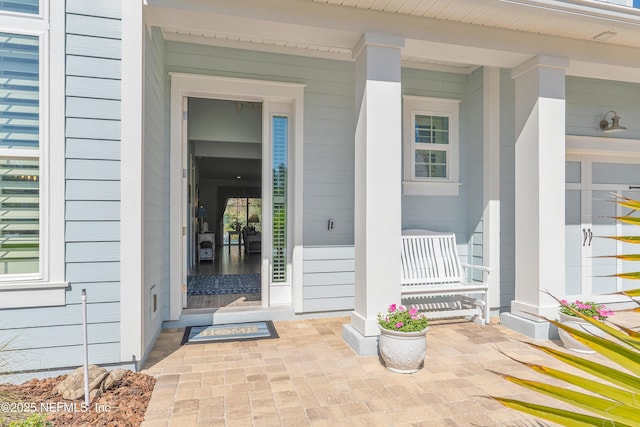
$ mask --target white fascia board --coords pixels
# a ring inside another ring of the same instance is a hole
[[[570,1],[564,0],[560,1],[556,0],[501,0],[502,2],[525,6],[573,15],[577,15],[592,18],[602,19],[618,23],[640,25],[640,11],[631,7],[618,5],[603,1],[583,0],[574,0]]]

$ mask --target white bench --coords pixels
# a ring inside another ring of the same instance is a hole
[[[454,233],[438,233],[426,230],[402,230],[401,277],[401,297],[405,305],[416,307],[421,311],[425,311],[428,318],[433,319],[465,316],[481,324],[489,322],[488,288],[487,275],[491,269],[487,267],[460,263]],[[463,268],[482,270],[482,282],[466,282]]]

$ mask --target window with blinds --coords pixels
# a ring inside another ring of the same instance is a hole
[[[272,282],[287,282],[287,185],[288,163],[288,117],[274,116],[272,119],[272,143],[273,151],[272,158],[273,170],[272,193],[272,237],[273,241],[272,245]]]
[[[0,38],[0,275],[36,274],[40,272],[40,185],[39,162],[41,78],[40,73],[40,49],[41,41],[39,36],[1,32]],[[38,2],[5,1],[0,3],[0,9],[26,12],[32,6],[37,10]]]

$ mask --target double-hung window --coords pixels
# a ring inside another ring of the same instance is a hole
[[[63,132],[54,133],[64,122],[64,116],[56,117],[57,125],[51,127],[50,109],[52,80],[57,79],[56,84],[62,87],[59,68],[50,69],[50,61],[64,62],[63,56],[50,60],[52,27],[48,0],[0,0],[0,308],[64,304],[63,261],[60,256],[62,239],[60,231],[63,227],[61,210],[63,181],[60,176],[64,164],[59,161],[63,146]]]
[[[403,191],[404,195],[457,195],[459,187],[458,162],[459,130],[459,100],[454,100],[409,96],[403,96],[404,142],[404,170]]]

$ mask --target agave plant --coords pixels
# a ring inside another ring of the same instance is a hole
[[[569,307],[578,316],[606,333],[609,338],[602,338],[551,320],[554,325],[567,332],[577,340],[613,362],[621,369],[595,362],[586,358],[562,352],[549,347],[528,343],[532,347],[542,351],[565,363],[607,383],[540,365],[520,362],[534,370],[548,376],[566,382],[584,391],[579,391],[535,381],[526,380],[507,375],[502,375],[505,379],[579,408],[586,412],[578,412],[517,400],[498,397],[492,398],[509,407],[565,426],[640,426],[640,333],[617,325],[615,328],[585,315]],[[623,196],[616,195],[616,203],[633,210],[630,214],[615,219],[626,223],[640,225],[640,218],[631,215],[640,208],[640,202]],[[617,236],[611,238],[629,243],[640,244],[640,236]],[[640,279],[640,272],[616,274],[623,279]],[[619,259],[634,261],[640,261],[640,254],[613,256]],[[640,296],[640,289],[623,292],[632,299]],[[636,307],[634,311],[640,311],[640,307]]]

